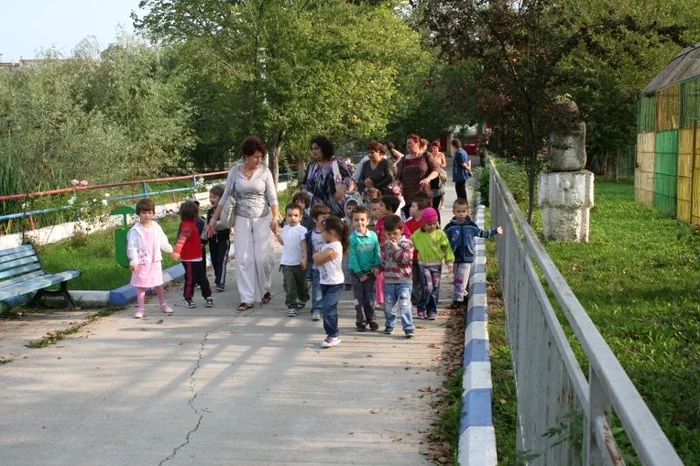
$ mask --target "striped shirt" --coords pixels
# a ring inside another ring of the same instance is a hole
[[[386,241],[382,249],[382,268],[384,275],[384,283],[412,283],[412,260],[414,247],[410,239],[403,236],[398,241],[398,248],[395,248],[390,241]]]

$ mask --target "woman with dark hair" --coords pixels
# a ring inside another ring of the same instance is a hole
[[[383,194],[390,194],[390,186],[394,179],[391,168],[391,164],[384,156],[384,146],[377,142],[371,142],[368,146],[368,160],[362,165],[360,174],[358,178],[359,184],[365,188],[376,188]]]
[[[307,168],[301,187],[312,195],[312,204],[324,204],[329,206],[332,214],[340,218],[345,216],[344,207],[345,195],[353,182],[351,175],[345,163],[334,156],[334,148],[332,142],[327,138],[320,135],[311,140],[311,149],[313,160]]]
[[[236,254],[235,268],[237,285],[241,302],[237,310],[242,312],[253,307],[253,303],[259,301],[266,305],[272,299],[270,292],[272,272],[274,267],[273,242],[273,232],[278,229],[279,206],[272,175],[269,169],[262,163],[266,149],[263,143],[256,137],[248,136],[240,146],[242,160],[232,165],[228,175],[223,195],[206,228],[207,236],[212,237],[216,231],[216,224],[220,216],[224,204],[230,195],[236,199],[234,230],[235,234],[234,242]]]
[[[390,162],[392,170],[392,174],[395,175],[397,166],[399,161],[404,157],[404,154],[397,150],[393,142],[389,141],[385,144],[388,159]]]
[[[408,136],[406,144],[407,154],[399,162],[397,166],[396,180],[399,184],[404,198],[405,204],[402,210],[406,219],[410,216],[409,212],[413,197],[417,192],[421,191],[425,193],[432,199],[432,191],[430,187],[430,181],[437,177],[439,173],[439,168],[433,159],[426,153],[420,150],[421,138],[414,134]]]
[[[444,203],[445,189],[445,184],[447,180],[447,176],[445,170],[447,163],[444,153],[441,152],[441,145],[439,140],[435,140],[430,143],[429,153],[439,167],[439,177],[432,181],[433,197],[432,205],[438,213],[439,221],[440,219],[440,209]]]

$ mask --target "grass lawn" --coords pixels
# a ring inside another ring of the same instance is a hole
[[[595,207],[591,213],[591,232],[589,244],[546,242],[545,247],[630,377],[685,464],[700,464],[700,301],[700,233],[695,233],[686,225],[634,201],[634,186],[629,183],[613,183],[603,180],[595,180]],[[573,346],[584,367],[586,362],[577,344]]]

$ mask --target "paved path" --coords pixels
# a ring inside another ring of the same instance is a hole
[[[198,297],[198,309],[186,309],[180,303],[180,284],[170,289],[167,296],[176,309],[174,316],[164,316],[151,302],[145,320],[134,320],[132,307],[83,328],[81,332],[45,349],[24,350],[23,356],[0,368],[0,463],[4,465],[211,465],[316,464],[409,465],[428,464],[421,445],[434,417],[430,403],[436,395],[431,390],[443,383],[438,371],[444,333],[445,312],[435,321],[417,321],[417,338],[406,340],[401,331],[392,336],[371,332],[355,332],[351,292],[343,292],[340,305],[341,345],[325,350],[319,348],[324,335],[321,322],[311,322],[305,314],[293,319],[285,316],[280,276],[276,273],[273,302],[241,314],[232,310],[238,302],[235,286],[215,295],[215,308],[206,309]],[[443,302],[447,302],[448,278],[442,293]],[[442,216],[445,221],[451,216],[446,210]]]

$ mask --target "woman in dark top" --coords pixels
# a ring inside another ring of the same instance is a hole
[[[400,184],[405,203],[403,211],[407,219],[409,216],[409,211],[413,197],[417,192],[422,191],[426,193],[431,200],[432,198],[432,191],[430,187],[430,181],[439,175],[439,168],[434,159],[427,154],[420,151],[420,137],[414,134],[408,136],[406,145],[407,153],[399,162],[397,166],[396,181]]]
[[[368,146],[368,150],[369,160],[362,165],[362,170],[359,179],[361,185],[365,188],[376,188],[383,194],[390,194],[389,186],[393,181],[393,177],[390,162],[384,156],[384,147],[379,142],[371,142]]]

